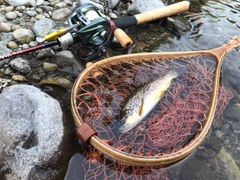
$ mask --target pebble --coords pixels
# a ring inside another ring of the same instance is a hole
[[[71,6],[72,5],[72,1],[70,0],[65,0],[63,1],[67,4],[65,5]]]
[[[26,11],[26,15],[27,14],[32,17],[34,17],[38,14],[34,11]]]
[[[10,12],[14,10],[14,7],[13,6],[9,6],[5,8],[5,12],[8,13],[6,12]]]
[[[6,2],[12,6],[16,7],[19,6],[23,6],[31,4],[30,3],[30,1],[28,0],[6,0]]]
[[[11,27],[7,24],[5,22],[1,22],[3,23],[0,23],[0,31],[5,32],[10,32],[11,31]]]
[[[11,27],[12,31],[14,31],[18,29],[23,28],[19,25],[14,25]]]
[[[119,2],[119,0],[108,0],[108,6],[110,9],[114,9]]]
[[[63,8],[67,6],[65,2],[60,2],[58,3],[53,7],[58,8]]]
[[[68,8],[62,8],[58,9],[54,11],[53,10],[52,17],[53,19],[57,20],[67,17],[72,11]]]
[[[36,20],[40,20],[47,17],[43,16],[45,15],[39,14],[35,16]]]
[[[33,47],[38,45],[38,42],[36,41],[31,41],[29,44],[30,47]]]
[[[13,75],[12,78],[12,80],[17,81],[27,81],[27,80],[24,76],[20,75]]]
[[[14,49],[18,48],[18,46],[16,42],[14,41],[10,41],[8,42],[8,46],[10,49]]]
[[[44,0],[36,0],[36,6],[40,6],[40,5],[44,4]]]
[[[58,65],[53,63],[44,62],[43,65],[43,70],[46,72],[53,72],[58,69]]]
[[[26,49],[30,47],[28,44],[23,44],[22,47],[24,49]]]
[[[19,57],[20,58],[16,58],[11,61],[10,62],[10,66],[17,71],[21,73],[26,74],[30,72],[31,68],[28,61],[24,59]]]
[[[49,58],[53,57],[54,53],[54,51],[50,48],[45,48],[47,49],[43,49],[39,51],[36,57],[36,58],[40,60],[43,59]]]
[[[110,18],[115,19],[117,18],[117,15],[115,13],[111,12],[109,12],[109,14]]]
[[[165,6],[162,1],[156,0],[143,0],[145,1],[137,0],[139,1],[134,1],[128,8],[128,10],[127,10],[130,15],[134,15],[139,14],[144,12],[153,10],[157,8],[161,8]]]
[[[55,6],[56,4],[60,2],[60,0],[48,0],[51,6]]]
[[[30,29],[22,28],[20,29],[16,29],[13,33],[13,37],[19,42],[23,44],[25,43],[29,43],[33,40],[35,39],[35,35],[34,34]]]
[[[18,15],[14,12],[7,12],[5,15],[7,19],[12,20],[16,18],[17,16]]]
[[[33,30],[36,35],[37,36],[42,37],[48,34],[52,28],[53,27],[53,23],[55,23],[50,19],[46,18],[42,18],[44,19],[41,19],[35,22],[33,28]]]
[[[4,22],[7,21],[5,15],[0,14],[0,22]]]
[[[43,12],[42,8],[37,8],[34,10],[38,13],[43,13]]]

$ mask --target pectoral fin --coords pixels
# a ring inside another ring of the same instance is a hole
[[[142,99],[139,109],[139,115],[140,117],[143,111],[144,99]]]

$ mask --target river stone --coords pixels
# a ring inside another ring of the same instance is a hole
[[[7,24],[3,22],[1,23],[0,24],[0,31],[5,32],[10,32],[11,30],[10,26]]]
[[[16,18],[17,16],[18,15],[14,12],[7,12],[5,15],[7,19],[12,20]]]
[[[128,8],[128,10],[127,10],[129,14],[134,15],[142,13],[148,11],[154,10],[158,8],[161,8],[165,6],[163,2],[159,0],[135,0]]]
[[[53,22],[52,20],[47,18],[42,18],[44,19],[41,19],[35,22],[33,28],[33,30],[37,36],[42,37],[48,34],[52,28],[53,26]]]
[[[15,6],[23,6],[31,4],[30,3],[30,1],[28,0],[5,0],[5,3],[6,1],[9,5],[17,7]]]
[[[104,12],[104,8],[101,4],[94,2],[90,0],[77,0],[78,4],[82,5],[88,3],[92,4],[98,8],[100,10],[102,11],[100,12]]]
[[[181,170],[179,174],[179,179],[190,180],[194,180],[211,179],[215,179],[217,178],[213,178],[216,176],[214,171],[209,168],[206,164],[207,163],[196,158],[192,158],[191,161],[187,161],[189,162],[184,164],[186,165],[183,165]]]
[[[80,63],[74,56],[71,51],[65,50],[63,51],[57,52],[54,56],[50,61],[52,63],[56,63],[58,65],[59,69],[59,71],[67,72],[72,74],[76,76],[80,75],[79,74],[84,68],[83,64]]]
[[[119,2],[119,0],[108,0],[108,6],[110,9],[114,9]]]
[[[10,63],[11,67],[21,73],[26,74],[29,72],[30,72],[31,68],[28,61],[20,57],[18,58],[13,59]]]
[[[59,155],[58,150],[63,137],[63,132],[62,111],[59,102],[52,98],[47,94],[32,86],[26,85],[14,85],[4,89],[0,96],[0,151],[0,174],[5,176],[6,179],[35,179],[32,177],[37,175],[31,172],[36,170],[36,167],[43,168],[55,161]],[[44,170],[46,173],[46,168]]]
[[[4,55],[6,55],[12,52],[12,50],[11,50],[5,46],[1,44],[0,45],[0,57]],[[1,60],[0,63],[0,67],[1,69],[4,65],[5,64],[9,63],[10,59],[4,59],[6,60]]]
[[[5,45],[7,45],[9,41],[12,41],[13,39],[13,33],[11,32],[6,33],[2,32],[0,35],[0,44]]]
[[[53,10],[52,17],[53,19],[57,20],[67,17],[72,11],[68,8],[62,8],[58,9],[54,11]]]
[[[35,39],[35,35],[34,35],[33,31],[32,31],[29,29],[22,28],[20,29],[16,29],[13,33],[13,37],[19,42],[23,44],[27,43],[27,44],[31,42],[31,41]]]
[[[227,118],[230,118],[236,121],[239,121],[240,113],[240,109],[237,107],[229,107],[225,109],[224,114]]]

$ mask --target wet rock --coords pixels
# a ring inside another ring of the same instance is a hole
[[[52,63],[56,63],[58,66],[60,71],[67,72],[69,73],[70,72],[76,76],[78,76],[80,72],[84,69],[84,67],[74,56],[71,51],[65,50],[63,51],[61,51],[55,54],[54,56],[51,60]]]
[[[234,130],[232,131],[236,130],[240,130],[240,123],[238,122],[232,122],[231,126],[231,130]]]
[[[52,77],[44,79],[43,79],[38,83],[41,84],[50,84],[57,85],[71,89],[73,85],[73,84],[72,82],[65,78],[57,77]]]
[[[37,88],[27,85],[13,85],[3,90],[3,91],[0,95],[0,129],[1,127],[0,136],[0,164],[4,165],[0,168],[0,174],[5,175],[5,179],[41,179],[41,174],[48,172],[45,179],[53,179],[51,178],[57,171],[49,171],[51,164],[55,163],[59,156],[59,146],[63,137],[63,132],[62,111],[59,103],[48,95],[42,92]]]
[[[44,19],[41,19],[35,22],[33,28],[34,33],[38,36],[41,37],[42,37],[48,34],[50,30],[51,30],[53,26],[53,22],[52,20],[47,18],[42,18]]]
[[[223,145],[221,139],[215,136],[209,136],[207,139],[206,137],[205,146],[210,148],[214,150],[214,151],[218,153],[221,149]]]
[[[236,163],[234,158],[227,152],[225,148],[222,148],[218,155],[218,156],[224,167],[225,168],[223,168],[229,179],[240,179],[240,172],[239,168]]]
[[[192,27],[188,19],[187,19],[182,16],[171,16],[173,17],[169,17],[164,20],[163,27],[174,34],[178,36],[179,36],[185,33],[190,32]]]
[[[29,43],[36,38],[35,37],[35,36],[33,32],[29,29],[21,28],[22,29],[18,29],[13,32],[13,37],[19,42],[23,44],[25,43]]]
[[[69,163],[68,169],[66,174],[64,180],[76,180],[81,179],[81,176],[83,179],[83,172],[80,171],[78,167],[81,166],[84,159],[84,158],[80,153],[76,153],[71,159]]]
[[[217,180],[217,177],[215,177],[215,173],[207,166],[206,167],[206,163],[196,158],[192,158],[190,162],[189,160],[182,168],[179,174],[179,179],[186,180],[199,180],[206,179]]]
[[[55,54],[53,50],[50,48],[45,48],[47,49],[43,49],[39,51],[36,57],[37,59],[42,60],[44,59],[53,57],[54,53]]]
[[[20,58],[16,58],[10,62],[11,67],[17,71],[21,73],[26,74],[29,72],[30,72],[31,68],[28,61],[24,59]]]
[[[162,1],[156,0],[144,0],[146,1],[139,0],[135,0],[128,8],[128,10],[127,10],[130,15],[134,15],[139,14],[144,12],[153,10],[159,8],[161,8],[165,6]]]
[[[45,62],[43,64],[43,70],[46,72],[52,72],[58,69],[58,68],[57,64],[56,64]]]
[[[225,109],[224,115],[228,118],[234,119],[234,120],[238,121],[240,116],[240,111],[238,107],[229,107]]]
[[[67,17],[72,11],[68,8],[62,8],[58,9],[54,11],[53,10],[52,17],[53,19],[57,20]]]

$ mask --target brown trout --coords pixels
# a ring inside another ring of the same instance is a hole
[[[149,82],[137,90],[129,97],[120,113],[120,125],[119,132],[123,133],[128,131],[135,127],[140,122],[152,111],[159,101],[165,94],[168,89],[171,85],[172,84],[172,80],[178,76],[178,74],[174,71],[169,71],[168,73],[161,77]]]

